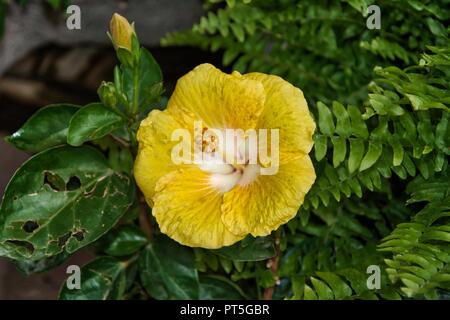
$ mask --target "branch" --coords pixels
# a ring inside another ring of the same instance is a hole
[[[271,269],[273,276],[276,280],[276,284],[273,286],[265,289],[263,295],[263,300],[272,300],[272,298],[275,288],[275,286],[279,284],[278,269],[281,252],[280,247],[281,227],[280,229],[276,231],[274,240],[275,248],[276,253],[274,257],[270,258],[267,263],[267,267]]]
[[[147,205],[143,196],[140,191],[138,191],[139,207],[139,223],[140,227],[150,241],[152,239],[153,233],[151,222],[148,214]]]

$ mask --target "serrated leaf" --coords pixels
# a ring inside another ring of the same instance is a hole
[[[64,252],[71,253],[96,240],[110,229],[118,220],[132,203],[134,195],[134,184],[128,176],[117,173],[108,167],[106,160],[100,152],[90,147],[77,148],[65,146],[51,149],[36,155],[23,164],[12,178],[6,189],[0,211],[0,243],[7,249],[9,258],[37,260]]]
[[[79,110],[78,106],[67,104],[58,104],[56,105],[50,105],[40,109],[31,117],[30,117],[20,129],[7,138],[7,141],[19,149],[31,152],[38,152],[59,145],[66,144],[67,140],[67,131],[69,127],[70,120],[75,113]]]

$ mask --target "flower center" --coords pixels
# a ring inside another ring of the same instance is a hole
[[[228,192],[237,185],[245,186],[250,184],[256,179],[260,172],[260,165],[249,163],[251,147],[256,148],[256,146],[250,146],[248,139],[244,135],[235,134],[233,139],[227,140],[220,144],[217,137],[211,136],[202,142],[203,156],[202,162],[200,166],[201,170],[212,173],[210,177],[210,185],[222,193]]]

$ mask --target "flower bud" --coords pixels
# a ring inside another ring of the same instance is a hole
[[[115,13],[112,18],[110,22],[110,32],[112,39],[114,45],[116,49],[120,47],[131,51],[131,41],[134,30],[126,18],[116,13]]]
[[[98,90],[98,93],[101,101],[105,106],[110,107],[115,107],[117,103],[116,92],[115,88],[113,83],[102,83],[102,84]]]

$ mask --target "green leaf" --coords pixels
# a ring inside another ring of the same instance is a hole
[[[333,292],[335,300],[336,299],[342,299],[348,297],[352,295],[352,290],[340,277],[335,274],[331,272],[317,272],[317,275],[327,283],[331,288]]]
[[[341,136],[345,138],[349,137],[351,133],[351,127],[349,115],[346,110],[344,106],[340,103],[336,101],[334,101],[332,105],[333,110],[333,114],[334,114],[337,120],[336,127],[336,133]]]
[[[330,300],[334,299],[334,297],[333,293],[329,287],[323,282],[313,277],[311,277],[311,282],[313,285],[320,300]]]
[[[68,132],[67,140],[70,145],[79,146],[83,144],[84,142],[98,139],[112,132],[125,124],[121,116],[120,116],[100,103],[92,103],[80,109],[74,115],[70,121],[70,124]]]
[[[204,300],[242,300],[245,296],[241,289],[235,283],[231,281],[227,278],[219,276],[201,276],[200,279],[200,290],[199,299]]]
[[[314,144],[315,154],[316,160],[318,161],[322,160],[325,156],[327,151],[327,137],[323,135],[317,135],[316,137],[315,135],[315,140]]]
[[[333,137],[331,138],[333,146],[334,146],[333,153],[333,166],[336,168],[341,163],[345,160],[345,158],[347,151],[347,143],[345,138],[338,136],[340,137]]]
[[[164,236],[154,238],[150,244],[145,248],[140,257],[139,266],[140,279],[145,289],[152,298],[159,299],[198,299],[199,295],[199,281],[197,271],[195,267],[194,255],[191,249],[180,245]]]
[[[404,152],[403,147],[398,139],[393,139],[391,143],[391,144],[393,151],[393,165],[395,166],[399,166],[403,162]]]
[[[151,101],[155,97],[151,96],[162,93],[158,86],[157,90],[151,88],[155,88],[155,85],[160,84],[163,80],[163,75],[159,65],[149,51],[145,48],[141,48],[141,51],[139,67],[139,79],[140,83],[139,88],[140,88],[139,97],[139,105],[147,101]]]
[[[122,299],[126,286],[126,275],[125,271],[128,264],[112,257],[100,257],[89,263],[81,268],[81,280],[80,289],[69,289],[65,280],[62,286],[59,295],[59,300],[118,300]]]
[[[358,108],[354,106],[350,105],[349,107],[348,105],[348,113],[350,117],[353,134],[357,137],[361,137],[362,138],[367,139],[369,135],[367,127]]]
[[[334,131],[335,131],[335,127],[332,114],[330,110],[326,105],[319,101],[317,104],[317,106],[319,114],[319,127],[321,132],[326,135],[329,136],[333,135]]]
[[[273,244],[273,240],[270,236],[266,237],[259,237],[255,238],[248,236],[243,240],[231,246],[225,247],[219,249],[211,250],[211,251],[220,256],[236,261],[258,261],[265,260],[272,257],[276,255],[275,249]]]
[[[348,169],[350,173],[354,172],[359,168],[361,161],[363,157],[365,148],[363,140],[359,139],[351,139],[350,142],[350,152],[348,162]]]
[[[380,143],[369,141],[369,145],[368,150],[366,154],[362,160],[360,166],[359,171],[363,171],[368,169],[372,166],[374,165],[381,155],[382,151],[382,146]]]
[[[132,254],[139,250],[143,246],[147,243],[147,239],[144,233],[137,227],[133,225],[123,225],[118,228],[111,231],[105,237],[108,244],[104,250],[105,253],[112,256],[123,256]]]
[[[37,111],[33,116],[29,118],[23,126],[16,132],[7,138],[7,141],[19,149],[31,152],[38,152],[59,145],[66,144],[67,140],[67,131],[69,126],[70,120],[75,113],[79,110],[78,106],[67,104],[59,104],[55,105],[50,105]]]
[[[96,240],[110,229],[118,220],[132,203],[134,196],[134,184],[128,176],[117,173],[108,167],[105,159],[99,151],[90,147],[77,148],[65,146],[51,149],[36,155],[23,164],[12,178],[6,189],[0,211],[0,244],[6,248],[9,258],[37,260],[64,252],[71,253]]]

